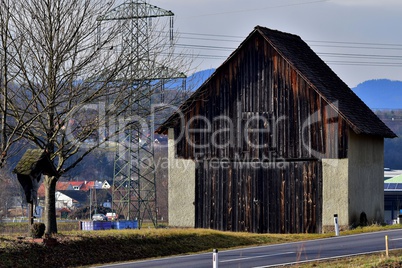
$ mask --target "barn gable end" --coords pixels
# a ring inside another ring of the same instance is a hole
[[[342,225],[348,226],[362,208],[372,220],[379,220],[382,215],[378,210],[381,204],[357,206],[357,200],[367,195],[357,195],[355,204],[348,204],[350,190],[354,191],[368,171],[363,169],[370,165],[372,174],[377,174],[382,167],[381,157],[363,159],[349,149],[358,150],[365,146],[371,148],[373,154],[381,154],[383,138],[395,136],[298,36],[280,32],[257,26],[245,41],[181,107],[181,111],[172,115],[157,131],[161,133],[169,132],[170,139],[174,137],[176,155],[171,154],[173,158],[189,159],[191,168],[181,169],[180,178],[187,178],[187,187],[194,187],[195,191],[187,197],[188,203],[181,202],[180,206],[187,216],[193,219],[195,227],[234,231],[285,233],[306,232],[321,232],[328,226],[334,213],[340,213],[339,208],[345,209],[340,220]],[[176,219],[173,209],[181,189],[175,181],[180,180],[175,174],[174,165],[169,164],[169,187],[178,187],[169,192],[169,220]],[[370,186],[377,187],[379,178],[372,176],[365,181],[370,188],[369,194],[378,196],[380,192]],[[338,189],[343,189],[339,196],[335,195]],[[181,225],[179,219],[174,225]]]

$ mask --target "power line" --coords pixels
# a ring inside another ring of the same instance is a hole
[[[346,46],[346,47],[357,48],[370,48],[374,46],[378,47],[383,48],[389,47],[402,48],[402,44],[390,43],[382,43],[362,42],[340,41],[318,40],[305,40],[305,42],[313,46],[328,46],[332,47],[334,44],[340,47],[345,47],[341,45],[343,44],[351,46]],[[243,36],[228,35],[218,34],[196,33],[190,32],[181,32],[180,37],[184,39],[191,39],[202,40],[211,41],[209,40],[216,41],[239,42],[243,41],[247,37]],[[198,37],[182,37],[182,35],[196,36]],[[322,45],[317,44],[315,45],[310,43],[325,43]],[[223,38],[232,38],[237,40],[229,40]]]
[[[231,47],[228,47],[214,46],[204,45],[200,45],[182,44],[177,44],[176,47],[191,48],[195,48],[205,50],[219,50],[228,51],[232,51],[235,49]]]
[[[180,35],[187,35],[204,36],[208,36],[225,38],[238,38],[242,40],[244,39],[244,36],[225,35],[219,34],[215,34],[199,33],[182,32],[180,32]]]
[[[310,40],[306,40],[306,42],[323,43],[328,43],[341,44],[358,45],[376,46],[391,46],[402,47],[402,44],[398,44],[382,43],[361,42],[335,41],[324,41]]]
[[[402,67],[402,60],[399,62],[374,61],[360,61],[330,60],[326,60],[325,62],[330,65],[341,65],[356,66],[377,67]],[[221,55],[203,54],[198,54],[182,53],[180,54],[174,54],[176,55],[180,55],[186,57],[190,57],[199,59],[214,60],[225,60],[228,56]],[[370,60],[370,57],[366,59]]]
[[[341,53],[321,52],[317,52],[318,55],[320,55],[328,57],[339,57],[352,58],[356,58],[379,59],[398,60],[402,60],[402,56],[386,55],[366,54],[346,53]]]
[[[402,60],[402,55],[400,56],[390,55],[370,54],[348,53],[326,52],[316,52],[316,54],[329,57],[346,57],[351,58],[349,57],[370,58],[387,59],[394,60]],[[208,45],[186,44],[182,44],[180,43],[175,46],[185,48],[191,48],[203,50],[214,50],[229,51],[233,51],[237,48],[233,47],[228,47],[218,46]]]
[[[384,47],[366,46],[361,46],[343,45],[335,45],[327,44],[325,45],[312,45],[310,46],[317,47],[325,47],[330,48],[328,47],[336,48],[340,48],[357,49],[363,49],[380,50],[393,50],[402,51],[402,46],[400,47]]]
[[[357,66],[376,67],[402,67],[402,61],[401,63],[397,63],[379,62],[368,62],[350,61],[326,61],[327,64],[332,65],[344,65]]]
[[[256,8],[237,10],[227,11],[222,12],[210,13],[193,16],[187,17],[188,18],[203,17],[210,16],[214,16],[232,14],[236,14],[240,13],[242,14],[246,13],[259,11],[263,10],[280,8],[287,7],[295,6],[308,5],[312,4],[321,3],[329,1],[330,0],[317,0],[313,1],[295,3],[291,3],[273,6],[269,6]]]
[[[346,52],[324,52],[318,51],[315,53],[324,59],[344,59],[346,58],[351,60],[325,60],[328,65],[345,65],[375,67],[381,66],[384,67],[402,67],[402,55],[396,52],[402,51],[402,44],[380,43],[361,42],[339,41],[308,40],[307,43],[312,47],[342,50]],[[214,34],[199,33],[183,32],[181,38],[184,42],[177,45],[180,48],[200,51],[199,53],[187,54],[198,59],[208,60],[225,59],[229,56],[229,52],[233,51],[238,48],[234,46],[230,46],[214,45],[222,42],[239,44],[246,38],[241,36]],[[370,51],[378,51],[381,50],[385,54],[375,53],[370,53]],[[222,52],[221,54],[215,55],[216,52]],[[198,43],[192,43],[195,39]]]
[[[327,52],[316,52],[317,55],[325,57],[349,58],[370,59],[386,60],[395,61],[402,61],[402,54],[401,56],[391,55],[369,54],[365,53],[360,54],[358,53],[347,53]],[[232,47],[228,47],[208,45],[183,44],[178,44],[177,47],[186,48],[191,48],[200,50],[204,50],[211,51],[211,50],[218,51],[233,51],[237,48]]]

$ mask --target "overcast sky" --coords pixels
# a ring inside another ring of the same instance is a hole
[[[217,68],[251,31],[258,25],[298,35],[337,73],[339,77],[351,87],[369,79],[387,78],[393,80],[402,80],[402,0],[228,0],[148,0],[148,3],[164,9],[173,11],[175,15],[175,30],[180,32],[179,47],[186,47],[198,55],[197,62],[199,69]]]

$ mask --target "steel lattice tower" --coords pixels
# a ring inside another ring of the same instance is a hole
[[[173,39],[173,13],[139,0],[132,0],[119,5],[108,13],[99,17],[97,21],[121,21],[122,30],[121,39],[122,48],[133,63],[125,72],[123,79],[132,84],[132,90],[137,90],[135,100],[127,100],[131,108],[131,114],[126,114],[129,123],[131,117],[141,118],[141,121],[133,120],[132,126],[124,126],[124,132],[121,136],[118,149],[115,156],[112,203],[112,209],[127,219],[138,219],[140,228],[144,219],[152,221],[156,227],[157,221],[156,190],[154,155],[153,143],[154,141],[153,128],[144,131],[143,125],[153,126],[150,116],[150,112],[153,94],[151,88],[158,84],[163,89],[163,79],[184,78],[182,74],[171,72],[165,67],[155,65],[150,56],[153,52],[150,45],[152,18],[163,17],[169,17],[169,39]]]

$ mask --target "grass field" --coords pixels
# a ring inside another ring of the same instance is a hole
[[[333,234],[258,234],[225,232],[202,229],[190,229],[162,228],[158,229],[147,227],[140,230],[116,230],[94,231],[81,231],[73,230],[79,226],[75,223],[59,223],[59,233],[53,237],[57,240],[57,245],[46,245],[40,240],[35,240],[24,236],[26,225],[13,223],[5,225],[1,224],[0,228],[2,235],[0,235],[0,267],[36,267],[39,263],[41,267],[84,267],[102,263],[119,262],[199,252],[212,252],[213,248],[223,249],[272,244],[323,238],[333,236]],[[304,263],[301,256],[300,262],[292,267],[402,267],[402,251],[392,251],[389,258],[385,258],[385,253],[375,254],[322,262]],[[401,226],[372,226],[349,231],[340,232],[344,235],[382,230],[392,228],[400,228]],[[22,229],[22,232],[15,232]]]

